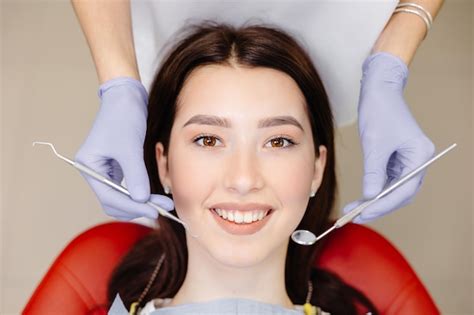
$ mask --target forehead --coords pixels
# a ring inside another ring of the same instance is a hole
[[[186,80],[178,97],[177,110],[177,116],[188,116],[196,114],[214,113],[232,117],[243,116],[249,118],[253,116],[258,117],[270,115],[292,115],[301,120],[306,119],[305,102],[303,94],[294,80],[284,72],[269,68],[260,67],[250,68],[238,66],[216,65],[207,65],[195,69]]]

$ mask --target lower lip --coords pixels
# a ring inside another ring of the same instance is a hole
[[[210,209],[210,211],[216,221],[220,226],[223,229],[227,232],[231,234],[238,235],[248,235],[253,234],[257,232],[263,228],[273,214],[273,209],[261,220],[250,223],[235,223],[224,219],[217,214],[214,210]]]

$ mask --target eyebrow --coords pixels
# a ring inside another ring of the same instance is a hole
[[[222,117],[210,115],[195,115],[188,120],[183,126],[183,128],[191,124],[208,125],[229,128],[231,127],[231,122],[227,119]],[[302,125],[298,121],[298,120],[291,116],[277,116],[273,117],[269,117],[258,121],[258,128],[263,128],[284,125],[293,125],[299,128],[304,132]]]

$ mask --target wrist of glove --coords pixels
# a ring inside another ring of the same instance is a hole
[[[368,87],[370,83],[374,84],[392,82],[403,90],[407,82],[409,71],[407,65],[398,57],[386,52],[377,52],[367,57],[364,61],[362,67],[362,81],[367,81],[367,83],[361,85],[361,87]]]
[[[146,105],[148,102],[148,94],[145,88],[141,82],[133,78],[127,77],[118,77],[113,79],[112,79],[105,82],[100,85],[97,93],[100,99],[102,100],[103,95],[109,90],[120,86],[129,87],[131,91],[137,92],[137,97],[141,97],[144,105],[144,109],[146,110]]]

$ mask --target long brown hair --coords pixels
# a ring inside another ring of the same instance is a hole
[[[159,178],[155,153],[155,144],[159,142],[163,143],[165,156],[168,149],[171,130],[175,118],[177,98],[186,79],[196,67],[213,64],[224,65],[234,64],[246,67],[264,67],[279,70],[289,75],[298,85],[306,100],[306,109],[311,125],[316,157],[319,156],[318,146],[323,145],[327,148],[327,156],[323,179],[316,196],[310,199],[304,216],[297,229],[309,230],[318,235],[327,227],[330,213],[333,207],[337,192],[336,188],[334,136],[333,118],[328,98],[319,75],[305,50],[287,33],[277,27],[265,24],[243,26],[238,28],[230,25],[206,21],[197,25],[191,25],[177,43],[165,57],[153,81],[149,97],[147,131],[144,146],[144,158],[150,180],[151,192],[157,194],[165,194]],[[144,301],[159,297],[173,297],[182,285],[187,269],[187,249],[184,229],[173,221],[159,217],[158,221],[159,227],[133,247],[113,273],[108,290],[109,304],[119,292],[127,308],[137,299],[146,285],[155,266],[162,253],[166,253],[166,259]],[[373,314],[377,313],[373,305],[361,292],[347,285],[335,275],[313,266],[320,244],[312,246],[302,246],[289,241],[285,271],[286,288],[290,298],[294,304],[304,304],[309,281],[313,281],[314,291],[311,302],[334,314],[356,314],[356,303],[364,304]]]

